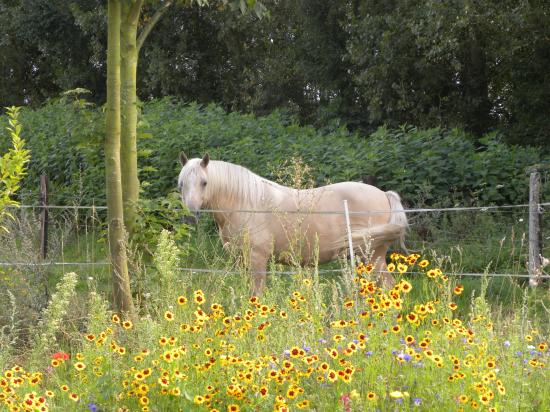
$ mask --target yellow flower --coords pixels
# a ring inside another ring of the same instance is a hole
[[[395,391],[393,391],[389,394],[391,398],[396,399],[400,399],[404,398],[409,397],[409,393],[407,392]]]
[[[398,269],[399,273],[405,273],[407,271],[408,267],[407,265],[400,263],[397,266],[397,271]]]
[[[388,272],[394,272],[395,270],[395,264],[393,263],[391,263],[387,265],[387,268]]]
[[[164,315],[164,318],[168,321],[173,321],[174,319],[174,314],[170,311],[166,311]]]
[[[77,362],[74,364],[74,368],[78,370],[79,371],[81,371],[85,369],[86,367],[87,366],[83,363],[81,362]]]

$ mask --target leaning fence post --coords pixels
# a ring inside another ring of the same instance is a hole
[[[346,222],[348,237],[349,248],[350,254],[350,260],[352,271],[355,268],[354,251],[352,240],[352,235],[350,221],[348,205],[347,200],[343,200]]]
[[[48,210],[47,206],[48,204],[47,181],[47,176],[41,174],[40,181],[40,242],[40,254],[42,259],[46,259],[47,253],[48,225]]]
[[[541,182],[539,170],[533,169],[530,173],[529,215],[529,260],[528,264],[529,278],[529,285],[532,287],[538,286],[539,278],[541,274],[541,234],[540,217],[541,213],[540,198],[540,194]]]

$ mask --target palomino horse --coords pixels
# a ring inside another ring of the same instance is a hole
[[[378,272],[386,270],[385,256],[392,241],[402,240],[407,227],[407,219],[398,194],[392,191],[384,192],[373,186],[355,182],[344,182],[313,189],[298,190],[280,185],[259,176],[241,166],[221,161],[210,160],[208,154],[201,158],[188,159],[183,152],[179,155],[182,166],[178,181],[182,202],[191,210],[212,209],[224,246],[234,245],[247,248],[251,273],[253,274],[253,294],[260,294],[265,286],[267,263],[271,256],[284,263],[306,264],[317,258],[320,263],[334,260],[346,249],[348,242],[345,216],[343,212],[343,199],[348,201],[352,241],[355,245],[364,243],[367,238],[370,242],[370,249],[373,253],[372,259]],[[393,278],[387,273],[381,276],[382,284],[393,285]]]

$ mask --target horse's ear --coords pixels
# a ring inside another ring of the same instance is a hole
[[[179,159],[182,166],[186,166],[185,165],[188,161],[188,159],[184,152],[182,152],[184,151],[180,152]]]
[[[200,165],[204,168],[206,168],[208,166],[210,159],[209,155],[210,154],[206,153],[201,161]]]

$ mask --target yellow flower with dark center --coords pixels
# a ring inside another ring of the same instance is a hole
[[[486,405],[490,402],[490,398],[486,395],[485,394],[481,394],[479,398],[481,403],[485,405]]]
[[[304,400],[300,402],[295,406],[300,409],[305,409],[309,407],[310,405],[310,401],[308,400]]]
[[[129,320],[127,320],[122,323],[123,328],[127,330],[131,329],[133,327],[133,323]]]
[[[80,399],[78,394],[74,393],[71,393],[69,396],[70,399],[76,402]]]
[[[95,335],[93,334],[88,334],[84,335],[86,340],[90,341],[91,342],[95,340]]]
[[[406,272],[408,268],[408,266],[404,264],[400,263],[397,266],[397,268],[398,272],[402,274]]]
[[[367,400],[372,401],[373,401],[377,400],[377,396],[375,392],[369,391],[367,394]]]
[[[330,382],[334,382],[338,379],[338,375],[334,370],[330,369],[327,374],[327,378]]]
[[[411,345],[415,342],[415,338],[411,335],[407,335],[405,338],[405,342],[407,345]]]
[[[404,292],[404,293],[408,293],[412,290],[412,286],[409,282],[405,280],[401,280],[400,285],[399,283],[400,289],[400,290]]]
[[[453,311],[457,309],[457,307],[458,307],[456,303],[452,302],[451,301],[448,305],[448,308]]]
[[[302,354],[303,350],[297,347],[292,347],[290,350],[290,356],[293,358],[298,358],[302,356]]]
[[[390,259],[393,261],[396,261],[400,259],[401,258],[400,254],[396,253],[398,252],[394,252],[390,255]]]
[[[77,362],[72,366],[75,366],[73,367],[79,371],[81,371],[85,369],[86,367],[87,366],[83,363],[81,362]]]
[[[387,265],[387,271],[390,272],[394,272],[396,267],[394,263],[391,263]]]
[[[186,304],[187,302],[187,298],[184,296],[178,296],[177,300],[177,304],[181,306]]]
[[[120,318],[117,314],[113,314],[111,318],[111,321],[114,323],[119,324],[120,322]]]
[[[413,312],[412,312],[408,314],[407,315],[406,317],[409,323],[414,324],[419,321],[419,318],[417,314]]]
[[[425,259],[424,259],[419,262],[418,266],[422,268],[426,268],[429,264],[429,261]]]
[[[204,303],[205,303],[206,300],[203,293],[199,290],[194,292],[194,302],[200,305]]]
[[[287,390],[286,395],[286,397],[289,399],[295,399],[298,394],[298,393],[295,388],[291,387]]]
[[[174,314],[170,311],[166,311],[164,314],[164,318],[168,321],[173,321],[174,319]]]
[[[438,271],[436,269],[432,269],[428,271],[427,270],[426,274],[428,277],[433,279],[437,277],[438,275]]]

